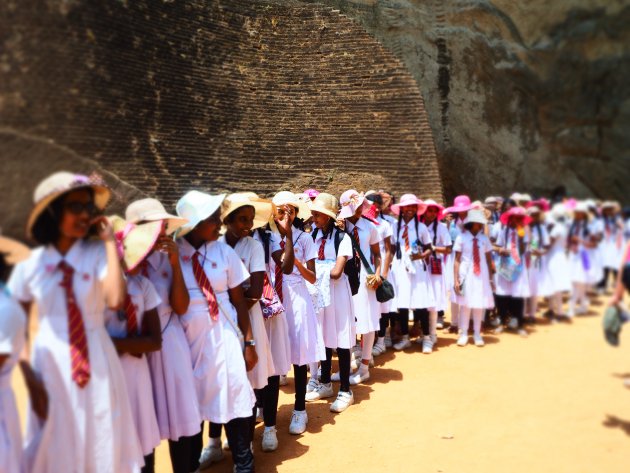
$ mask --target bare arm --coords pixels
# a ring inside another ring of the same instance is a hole
[[[304,279],[310,283],[315,284],[317,278],[316,273],[315,261],[314,259],[307,261],[306,266],[303,265],[302,262],[295,258],[295,265],[298,270]]]
[[[334,266],[330,273],[330,275],[331,279],[336,280],[340,278],[344,272],[345,265],[349,257],[345,256],[338,256],[337,258]]]
[[[380,245],[377,243],[370,245],[370,248],[374,264],[375,270],[374,276],[379,280],[381,276],[382,260],[381,261]]]
[[[391,264],[393,260],[393,249],[391,241],[391,238],[387,237],[384,241],[385,254],[384,257],[383,272],[382,277],[387,278]]]
[[[261,271],[251,273],[250,278],[250,286],[245,292],[245,296],[248,307],[248,309],[258,302],[258,300],[262,297],[264,281],[264,273],[265,272]]]
[[[156,309],[152,309],[144,313],[142,325],[141,335],[135,337],[117,338],[111,337],[114,345],[119,353],[127,353],[140,358],[142,354],[161,350],[162,345],[161,328],[159,317]]]
[[[461,287],[459,277],[459,272],[461,260],[461,252],[457,251],[455,253],[454,270],[453,268],[454,276],[453,274],[454,288],[456,294],[461,295]]]
[[[249,316],[247,305],[243,289],[241,285],[229,289],[229,294],[230,300],[237,312],[238,325],[244,336],[245,341],[252,340],[253,336]],[[247,371],[251,371],[257,363],[258,359],[255,347],[246,345],[244,354]]]
[[[179,315],[183,315],[187,312],[190,300],[188,289],[186,287],[181,266],[181,262],[179,256],[179,249],[177,243],[167,236],[162,236],[157,240],[155,248],[166,252],[172,269],[172,278],[169,295],[169,303],[174,312]]]

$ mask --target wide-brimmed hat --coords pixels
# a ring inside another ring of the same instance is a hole
[[[617,212],[621,211],[621,205],[616,201],[604,201],[601,205],[601,210],[605,209],[610,208]]]
[[[550,213],[552,219],[556,221],[566,218],[570,216],[570,212],[569,211],[563,203],[556,203],[551,209],[549,213]]]
[[[510,217],[516,217],[523,218],[526,225],[531,223],[532,219],[527,213],[525,209],[517,206],[518,207],[513,207],[509,210],[501,215],[500,220],[502,224],[507,225]]]
[[[460,195],[455,197],[454,201],[453,206],[447,208],[443,210],[443,214],[450,213],[455,213],[466,212],[475,208],[475,207],[471,202],[469,196],[465,195]]]
[[[542,212],[547,212],[549,211],[551,207],[550,203],[547,199],[543,198],[539,198],[528,203],[526,205],[527,208],[534,206],[538,207]]]
[[[166,228],[166,234],[170,235],[183,225],[187,223],[186,219],[170,214],[167,212],[161,202],[153,198],[145,198],[133,202],[126,207],[125,218],[128,222],[136,224],[143,222],[164,221],[167,223]]]
[[[112,225],[115,235],[119,256],[124,262],[126,271],[131,272],[151,253],[162,229],[162,220],[149,221],[145,223],[135,224],[127,221],[119,216],[115,215],[108,218]]]
[[[483,210],[475,209],[471,209],[468,213],[464,221],[464,225],[470,223],[478,223],[484,225],[488,222],[486,218]]]
[[[338,216],[340,218],[351,218],[357,211],[360,207],[363,211],[370,206],[370,204],[365,197],[365,195],[353,189],[351,189],[344,192],[339,199],[341,209]]]
[[[326,215],[332,218],[332,219],[336,219],[339,211],[339,203],[337,198],[331,194],[327,193],[319,193],[311,203],[309,206],[312,212],[318,212]]]
[[[225,194],[213,195],[194,190],[185,194],[176,204],[176,212],[178,216],[189,221],[176,230],[175,234],[176,238],[181,237],[193,230],[198,224],[212,215],[219,209],[226,196]]]
[[[391,206],[391,212],[396,215],[399,215],[402,207],[411,206],[417,206],[417,215],[419,216],[423,214],[426,209],[425,203],[415,195],[410,193],[402,195],[399,202]]]
[[[583,201],[577,201],[575,205],[572,210],[573,214],[578,213],[582,213],[586,215],[589,221],[592,217],[592,216],[588,206],[587,202]]]
[[[234,193],[227,196],[223,202],[221,208],[221,221],[225,223],[226,218],[233,212],[240,208],[248,206],[253,207],[255,212],[253,229],[261,228],[267,224],[272,216],[274,207],[271,201],[260,198],[253,192],[243,192],[241,193]]]
[[[36,188],[34,194],[34,206],[30,213],[27,224],[26,233],[28,238],[32,238],[32,228],[43,211],[58,197],[68,192],[79,189],[89,188],[93,190],[94,194],[94,204],[99,210],[103,210],[106,206],[110,198],[111,193],[108,187],[104,184],[100,178],[93,176],[87,176],[64,171],[60,171],[53,174],[41,181]]]
[[[306,195],[312,200],[316,198],[320,193],[320,192],[315,189],[311,188],[312,189],[308,189],[303,192]]]
[[[542,211],[543,210],[539,207],[535,205],[531,205],[527,207],[526,211],[527,215],[531,216],[535,214],[540,214]]]
[[[272,202],[277,208],[284,205],[290,205],[294,207],[297,211],[296,217],[298,217],[303,220],[307,220],[311,216],[309,207],[306,200],[300,200],[295,193],[288,191],[280,191],[273,197]]]
[[[486,197],[484,201],[484,205],[487,205],[498,204],[499,201],[498,200],[495,196],[488,196],[490,197]]]
[[[6,264],[13,266],[29,257],[31,250],[28,246],[16,240],[4,236],[0,236],[0,254],[4,257]]]
[[[532,200],[532,198],[530,194],[524,193],[520,195],[520,199],[518,199],[522,202],[531,202]]]

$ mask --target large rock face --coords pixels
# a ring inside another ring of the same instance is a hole
[[[630,2],[626,0],[492,0],[324,0],[361,23],[404,62],[416,79],[423,93],[434,133],[446,194],[463,191],[478,195],[509,192],[518,189],[544,193],[559,185],[580,196],[592,195],[626,200],[630,170]]]

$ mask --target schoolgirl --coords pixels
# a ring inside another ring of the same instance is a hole
[[[495,280],[496,286],[495,297],[500,320],[504,325],[511,316],[509,328],[516,329],[519,335],[524,336],[529,335],[524,327],[524,300],[530,296],[528,271],[524,259],[529,246],[530,236],[528,225],[531,219],[522,207],[514,207],[501,215],[501,221],[504,226],[504,230],[498,234],[494,249],[501,258],[498,264]],[[500,324],[494,332],[500,334],[504,328]]]
[[[32,347],[32,370],[25,361],[21,363],[32,401],[28,415],[26,442],[26,471],[42,472],[76,471],[107,472],[137,472],[143,464],[143,456],[134,423],[119,357],[105,328],[104,314],[107,307],[115,309],[121,306],[126,290],[111,226],[104,217],[95,216],[107,205],[111,192],[101,183],[88,177],[67,172],[58,172],[46,178],[37,186],[34,196],[35,205],[28,219],[27,235],[42,245],[33,250],[29,258],[16,266],[8,284],[10,291],[23,305],[27,315],[33,301],[38,306],[39,328]],[[87,239],[94,231],[99,239]]]
[[[399,216],[394,234],[396,243],[396,256],[392,265],[397,294],[396,300],[399,314],[399,321],[403,336],[401,341],[393,346],[397,350],[402,350],[410,346],[409,335],[409,310],[413,311],[414,322],[421,322],[422,335],[418,340],[423,346],[423,352],[430,353],[436,340],[431,338],[429,323],[429,310],[435,310],[435,299],[429,280],[429,271],[426,260],[431,253],[431,241],[427,227],[419,221],[426,208],[425,204],[413,194],[404,194],[398,203],[392,206],[392,212]]]
[[[379,217],[388,222],[392,230],[390,238],[390,256],[389,271],[386,276],[390,281],[394,288],[394,298],[389,301],[389,328],[386,328],[384,334],[384,344],[387,349],[393,347],[392,338],[392,333],[400,332],[398,321],[397,305],[395,299],[395,286],[394,275],[391,271],[391,267],[395,254],[395,242],[393,233],[397,223],[397,219],[391,214],[391,205],[396,203],[395,197],[393,193],[381,190],[377,193],[381,196],[382,202],[380,205],[380,210]],[[379,332],[379,337],[383,331],[381,326]]]
[[[265,253],[262,245],[250,236],[251,231],[265,226],[271,217],[272,213],[272,202],[261,199],[247,193],[230,194],[223,202],[221,213],[221,217],[226,229],[225,233],[219,240],[227,244],[234,249],[243,262],[251,278],[243,284],[249,312],[250,323],[252,328],[253,338],[256,343],[255,349],[258,356],[258,362],[254,368],[248,372],[248,377],[258,399],[262,397],[265,389],[270,382],[279,389],[269,340],[266,330],[261,303],[264,289],[271,291],[271,284],[266,277]],[[268,408],[262,442],[263,451],[272,451],[277,449],[278,443],[276,434],[275,423],[276,412]]]
[[[528,272],[530,291],[530,297],[526,300],[525,311],[525,320],[530,323],[534,323],[540,297],[548,297],[553,293],[551,280],[545,256],[550,247],[550,242],[549,235],[544,220],[544,215],[539,207],[535,205],[530,205],[527,210],[527,214],[531,218],[530,229],[530,235],[531,239],[528,252],[525,256],[525,260]]]
[[[182,273],[178,247],[171,235],[180,227],[185,224],[186,220],[168,213],[157,199],[145,198],[133,202],[126,208],[125,219],[132,224],[160,223],[160,232],[151,252],[141,264],[141,274],[150,280],[161,299],[157,309],[161,329],[162,349],[147,354],[152,382],[153,396],[160,438],[168,440],[171,464],[174,473],[189,473],[198,467],[198,458],[192,458],[193,443],[200,431],[201,418],[191,363],[190,349],[180,319],[187,311],[189,303],[189,296]]]
[[[153,399],[152,382],[146,354],[161,350],[161,329],[157,308],[161,301],[152,283],[141,274],[141,264],[151,251],[159,236],[162,226],[162,222],[151,222],[139,225],[129,224],[121,217],[112,217],[110,220],[116,234],[122,265],[127,274],[127,292],[123,306],[119,311],[107,310],[105,317],[106,327],[120,356],[135,427],[138,434],[144,457],[143,473],[153,473],[155,465],[154,450],[160,443],[160,436]]]
[[[442,321],[447,304],[447,280],[445,264],[445,257],[451,254],[453,244],[448,229],[445,224],[440,221],[444,207],[433,200],[429,199],[424,201],[426,208],[421,217],[421,221],[427,226],[431,243],[431,253],[428,260],[429,272],[429,282],[433,292],[435,303],[435,308],[429,312],[430,318],[429,323],[432,342],[437,340],[437,328],[441,328],[442,324],[438,324],[438,321]],[[428,345],[426,350],[429,351]]]
[[[11,377],[25,343],[26,323],[26,316],[20,304],[12,297],[4,284],[7,278],[10,264],[14,264],[28,256],[30,252],[27,247],[11,239],[4,237],[0,237],[0,436],[3,440],[0,444],[0,473],[24,473],[24,465],[20,421],[13,391],[11,387]]]
[[[272,254],[275,264],[275,289],[284,306],[288,329],[291,357],[294,370],[295,390],[295,404],[289,429],[289,433],[296,435],[304,433],[308,422],[305,403],[307,376],[307,365],[326,358],[321,333],[318,329],[317,316],[305,280],[312,284],[316,282],[315,263],[317,252],[312,239],[303,229],[303,222],[312,216],[306,203],[298,199],[292,192],[283,191],[276,194],[272,201],[276,208],[276,214],[272,220],[279,233],[272,247]]]
[[[550,280],[550,290],[549,303],[551,312],[551,316],[556,318],[564,316],[562,295],[571,290],[571,276],[567,254],[567,237],[568,231],[566,223],[567,217],[567,211],[563,203],[557,203],[552,208],[548,216],[548,229],[550,241],[550,248],[546,255],[543,256],[548,269]]]
[[[457,238],[464,230],[463,224],[468,212],[474,208],[470,198],[466,195],[460,195],[455,198],[452,206],[445,209],[442,212],[445,217],[445,223],[449,230],[449,234],[453,243]],[[458,299],[453,289],[454,285],[452,278],[454,267],[454,255],[446,255],[445,258],[447,279],[446,280],[450,293],[450,320],[449,333],[458,333],[459,313],[459,308]]]
[[[382,211],[383,201],[381,195],[373,191],[366,193],[365,197],[371,204],[370,208],[364,212],[364,216],[372,219],[377,225],[380,240],[379,245],[382,261],[381,276],[394,284],[393,280],[390,276],[390,268],[393,257],[392,244],[393,228],[389,220],[382,215]],[[380,303],[381,316],[379,322],[379,329],[376,335],[376,339],[372,351],[372,356],[378,356],[382,354],[386,351],[385,339],[387,328],[394,325],[397,315],[395,307],[395,299],[391,299]]]
[[[467,231],[458,236],[453,248],[455,252],[454,275],[454,290],[457,295],[460,309],[459,314],[460,319],[459,324],[460,330],[457,346],[465,346],[468,342],[468,330],[471,313],[473,320],[474,341],[475,345],[481,347],[485,345],[481,332],[481,326],[485,310],[494,307],[493,290],[494,283],[493,279],[494,271],[491,254],[493,249],[488,237],[483,233],[483,229],[487,222],[483,212],[475,209],[468,212],[464,224]]]
[[[590,267],[588,271],[588,289],[601,294],[604,290],[599,287],[604,277],[604,271],[602,247],[602,243],[604,236],[604,221],[599,212],[598,206],[595,201],[588,199],[585,203],[589,211],[590,223],[590,232],[591,246],[587,247],[586,250],[589,256],[590,263]]]
[[[588,251],[596,246],[596,238],[592,234],[593,228],[589,222],[590,216],[589,210],[587,206],[584,202],[578,202],[573,209],[573,219],[568,232],[567,242],[572,285],[572,294],[569,301],[568,317],[587,313],[590,304],[587,293],[588,287],[591,282],[589,275],[591,270],[592,256],[593,253]]]
[[[613,201],[606,201],[601,205],[602,213],[602,220],[604,228],[603,239],[601,243],[601,249],[604,272],[604,276],[599,285],[599,289],[604,290],[608,289],[608,281],[611,275],[614,282],[617,276],[617,271],[622,260],[623,255],[622,253],[624,244],[623,223],[619,215],[620,207],[618,203]]]
[[[236,471],[254,471],[254,460],[250,444],[252,440],[251,426],[255,399],[247,374],[256,365],[257,357],[242,284],[249,278],[249,274],[236,252],[226,244],[218,241],[221,226],[220,209],[225,195],[211,195],[197,191],[190,191],[179,200],[176,206],[177,215],[189,221],[176,231],[183,276],[191,298],[187,312],[181,318],[190,349],[197,394],[202,418],[214,424],[224,424]],[[212,440],[202,453],[202,436],[199,432],[193,446],[193,458],[199,458],[201,470],[215,460],[217,446]]]
[[[331,380],[331,364],[333,348],[336,350],[339,361],[339,372],[340,388],[336,400],[329,406],[332,412],[342,412],[354,402],[353,394],[350,388],[350,350],[356,341],[355,326],[355,315],[350,285],[344,269],[347,262],[354,254],[350,237],[342,230],[334,226],[339,207],[337,199],[330,194],[320,193],[314,200],[310,207],[316,229],[313,234],[314,242],[318,252],[316,264],[318,280],[320,291],[325,292],[324,299],[327,304],[321,309],[320,320],[327,359],[321,361],[321,381],[314,391],[306,394],[306,401],[313,401],[334,396]]]

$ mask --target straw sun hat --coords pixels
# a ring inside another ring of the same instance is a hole
[[[268,200],[260,198],[253,192],[245,192],[241,193],[235,193],[228,195],[222,203],[221,212],[221,221],[225,223],[226,218],[233,212],[243,207],[250,206],[254,208],[255,213],[253,229],[261,228],[267,224],[272,216],[274,206],[272,202]]]
[[[132,202],[127,208],[125,214],[125,218],[128,222],[136,224],[143,222],[163,221],[167,221],[166,234],[170,235],[183,225],[187,223],[186,219],[167,213],[163,205],[157,199],[151,198],[146,198]]]
[[[52,174],[40,182],[36,188],[34,194],[34,206],[30,213],[27,224],[26,233],[28,238],[33,238],[32,231],[33,227],[40,216],[51,203],[57,198],[64,194],[74,190],[90,188],[94,193],[94,204],[99,210],[103,210],[109,201],[111,194],[110,190],[106,186],[99,178],[63,171]]]
[[[338,201],[336,197],[330,194],[326,193],[320,193],[313,201],[310,205],[310,210],[313,212],[318,212],[327,215],[333,219],[337,219],[337,214],[339,210],[339,205]]]
[[[115,233],[119,255],[124,262],[126,271],[131,272],[151,253],[162,229],[162,221],[158,220],[140,224],[135,224],[127,221],[121,217],[116,215],[108,217]]]

